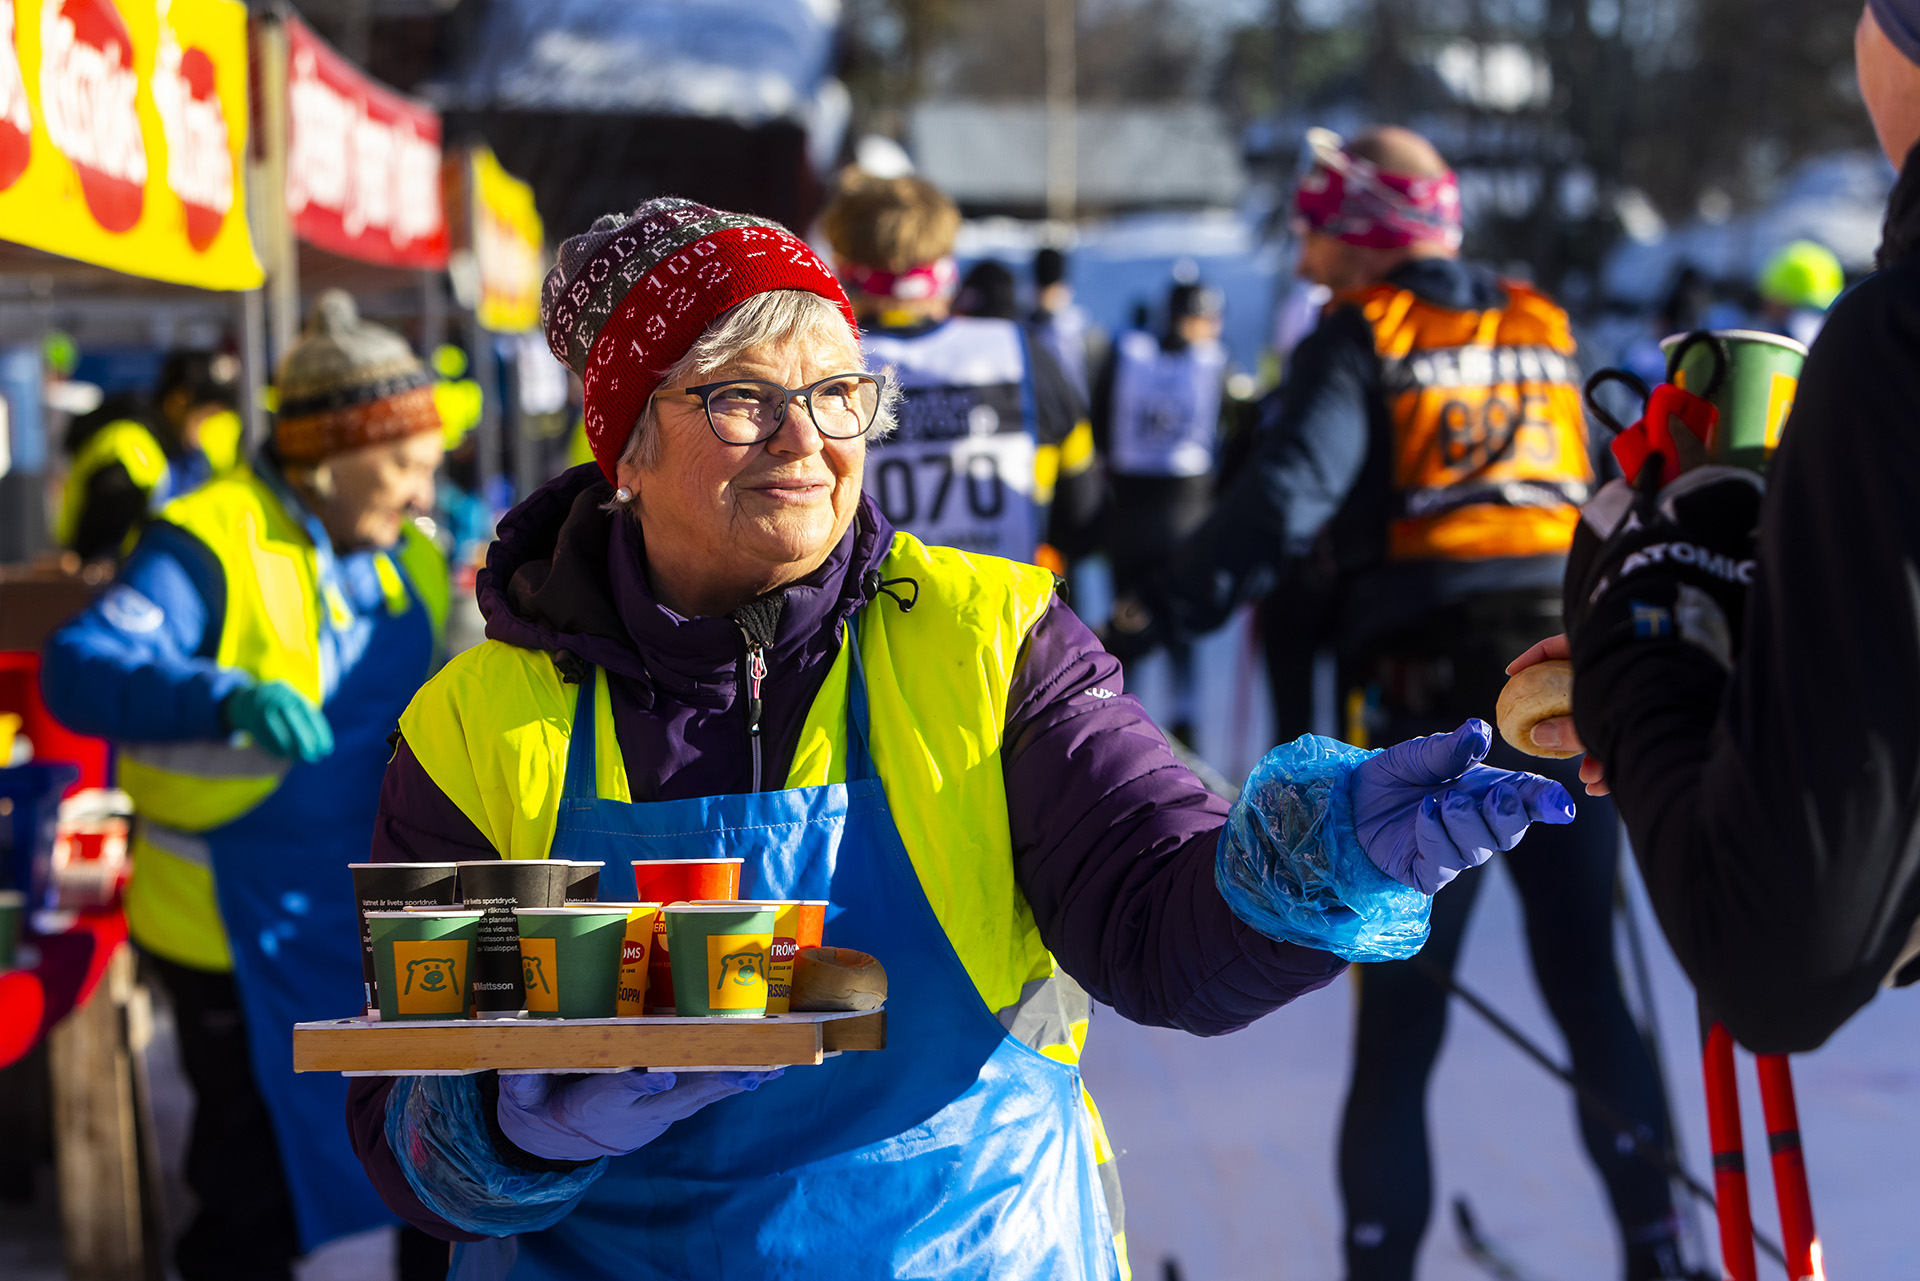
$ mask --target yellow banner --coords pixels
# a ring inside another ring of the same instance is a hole
[[[249,114],[247,14],[238,0],[0,0],[0,238],[130,274],[210,289],[233,290],[257,287],[263,279],[247,226],[244,177]]]
[[[494,333],[527,332],[539,326],[539,303],[545,268],[543,257],[544,231],[530,185],[508,174],[488,147],[478,146],[472,152],[472,194],[473,243],[480,283],[477,317],[481,326]]]

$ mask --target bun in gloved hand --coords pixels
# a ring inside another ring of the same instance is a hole
[[[1542,720],[1572,715],[1572,664],[1565,660],[1547,660],[1521,670],[1510,679],[1499,696],[1496,707],[1496,718],[1501,735],[1511,746],[1526,754],[1543,758],[1567,758],[1580,755],[1581,751],[1546,748],[1535,743],[1531,732]]]

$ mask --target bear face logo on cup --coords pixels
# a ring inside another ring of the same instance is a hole
[[[764,953],[757,948],[721,955],[716,991],[724,989],[729,983],[744,987],[752,987],[764,982]]]
[[[523,971],[523,982],[530,998],[536,993],[545,994],[550,993],[552,989],[544,970],[542,957],[524,954],[522,959]]]
[[[402,996],[415,994],[416,983],[421,994],[440,995],[457,986],[454,970],[454,960],[450,957],[412,959],[407,962],[407,977],[402,990]]]

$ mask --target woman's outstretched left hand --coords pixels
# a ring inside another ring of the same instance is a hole
[[[1576,812],[1573,800],[1558,782],[1533,774],[1480,765],[1492,745],[1492,730],[1483,720],[1471,719],[1453,732],[1408,740],[1365,760],[1354,771],[1351,790],[1357,836],[1369,859],[1392,879],[1431,895],[1465,869],[1484,863],[1495,851],[1514,848],[1532,822],[1570,824]]]

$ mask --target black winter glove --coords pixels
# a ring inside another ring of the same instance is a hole
[[[1166,642],[1160,618],[1134,595],[1123,595],[1114,602],[1108,622],[1095,633],[1105,649],[1124,665],[1133,663],[1149,655]]]
[[[1745,599],[1755,573],[1755,548],[1764,482],[1754,473],[1732,467],[1714,466],[1693,469],[1656,492],[1660,468],[1643,468],[1637,489],[1621,479],[1610,482],[1584,509],[1569,552],[1565,584],[1564,609],[1578,687],[1578,674],[1635,642],[1679,640],[1697,646],[1729,672],[1739,652]]]

